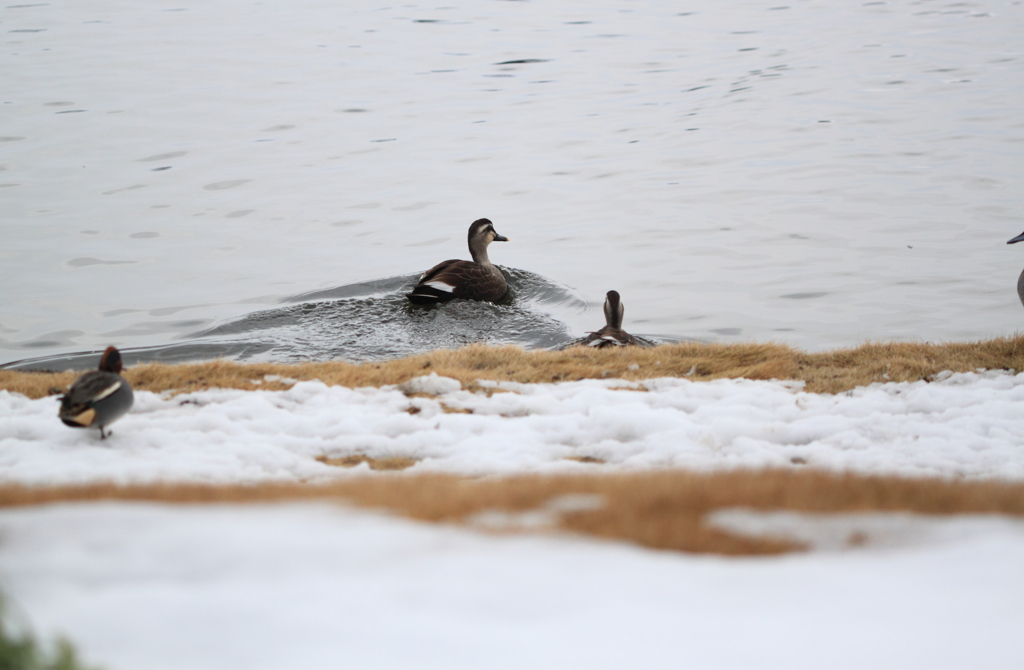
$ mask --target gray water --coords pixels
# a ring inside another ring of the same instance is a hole
[[[178,343],[124,350],[125,363],[158,362],[173,363],[222,357],[243,360],[267,360],[286,362],[339,359],[361,361],[401,357],[441,348],[452,349],[472,343],[511,344],[529,348],[560,348],[573,342],[565,324],[543,313],[546,307],[583,310],[587,305],[572,292],[532,274],[516,270],[504,270],[511,290],[503,304],[458,300],[445,305],[425,307],[411,304],[405,297],[420,275],[403,276],[311,292],[281,299],[286,306],[254,312],[220,325],[186,335]],[[96,357],[93,351],[32,358],[7,364],[10,369],[79,369],[93,365]]]
[[[1014,334],[1024,316],[1014,290],[1024,255],[1004,241],[1024,230],[1023,160],[1024,10],[1020,2],[721,3],[699,2],[478,2],[447,6],[299,1],[285,5],[221,0],[167,8],[139,2],[31,3],[0,8],[0,286],[0,361],[47,368],[81,364],[78,354],[117,344],[130,361],[233,357],[253,360],[376,359],[479,341],[553,348],[604,325],[599,305],[610,288],[623,294],[626,330],[660,341],[777,341],[812,349],[853,346],[867,340],[964,340]],[[404,304],[400,285],[442,259],[466,257],[465,229],[482,216],[512,240],[490,254],[521,286],[522,298],[503,306],[456,303],[423,312]]]

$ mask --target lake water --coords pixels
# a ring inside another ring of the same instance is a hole
[[[0,9],[0,286],[0,361],[55,368],[83,360],[68,355],[118,344],[129,362],[226,356],[263,360],[384,357],[481,340],[550,348],[604,325],[600,305],[609,288],[623,294],[626,330],[658,340],[776,341],[816,350],[879,340],[964,340],[1014,334],[1024,319],[1014,288],[1024,252],[1004,242],[1024,229],[1024,6],[1018,1],[940,2],[513,2],[494,0],[456,4],[206,1],[194,4],[87,0],[12,4]],[[432,310],[409,307],[400,293],[421,271],[446,258],[467,258],[466,230],[482,216],[512,241],[491,246],[491,259],[509,272],[515,296],[511,305],[452,304]]]

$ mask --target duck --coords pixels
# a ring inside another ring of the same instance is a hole
[[[588,346],[600,348],[633,345],[638,345],[637,340],[621,328],[624,314],[624,307],[617,291],[612,290],[607,292],[603,310],[607,324],[598,331],[589,333],[582,343]]]
[[[120,353],[117,348],[110,346],[102,353],[97,370],[88,372],[80,376],[61,399],[59,418],[68,426],[78,428],[94,427],[99,429],[101,439],[105,439],[110,433],[105,428],[127,413],[133,404],[134,399],[132,387],[120,374],[122,370],[122,361]]]
[[[508,291],[507,282],[499,269],[490,262],[487,249],[492,241],[506,242],[508,238],[497,233],[490,219],[482,218],[471,223],[468,233],[468,245],[473,261],[454,259],[443,261],[422,274],[410,293],[406,294],[409,300],[415,304],[430,305],[448,301],[457,298],[497,303],[502,300]]]
[[[1017,286],[1017,294],[1023,306],[1024,304],[1024,272],[1023,270],[1018,279]],[[1019,242],[1024,241],[1024,233],[1021,234],[1007,241],[1007,244],[1013,244]]]

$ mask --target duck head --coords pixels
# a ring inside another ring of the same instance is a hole
[[[100,360],[98,370],[119,374],[122,370],[122,360],[119,351],[114,346],[109,346],[104,352]]]
[[[475,242],[479,245],[485,246],[494,241],[509,241],[507,237],[497,234],[490,219],[483,218],[477,220],[469,227],[468,240],[471,249]]]
[[[613,290],[607,293],[604,305],[604,312],[607,325],[612,328],[620,329],[622,325],[624,314],[624,307],[620,300],[618,292]]]
[[[487,246],[493,241],[508,241],[508,238],[498,234],[495,230],[492,223],[489,219],[477,219],[469,228],[468,237],[468,243],[470,252],[474,261],[480,264],[487,265],[491,265],[487,253]]]

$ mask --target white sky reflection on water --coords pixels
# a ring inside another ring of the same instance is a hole
[[[466,257],[465,230],[474,218],[488,216],[511,242],[492,251],[496,263],[533,272],[577,290],[596,309],[556,313],[576,336],[601,325],[600,302],[608,288],[622,293],[631,332],[726,341],[775,340],[813,349],[856,344],[866,339],[966,340],[1014,333],[1024,316],[1013,289],[1024,255],[1004,242],[1024,229],[1021,108],[1024,103],[1024,6],[1015,2],[765,3],[593,2],[554,6],[517,2],[474,2],[455,6],[225,2],[172,5],[127,2],[31,3],[0,8],[0,219],[4,236],[0,256],[0,361],[101,347],[158,345],[306,291],[418,272],[447,257]]]

